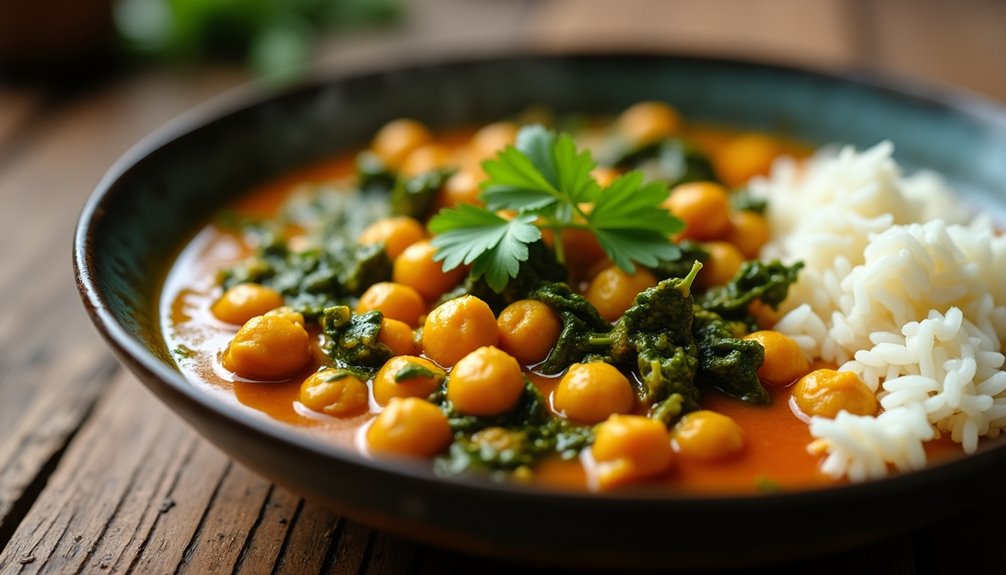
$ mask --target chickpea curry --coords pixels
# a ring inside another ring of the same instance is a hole
[[[644,101],[610,121],[566,119],[552,127],[508,121],[437,137],[415,120],[394,120],[379,130],[368,149],[263,186],[224,213],[192,241],[169,274],[163,297],[163,324],[181,370],[211,392],[370,456],[428,458],[439,474],[484,473],[496,478],[577,489],[608,490],[641,484],[682,492],[733,493],[813,487],[834,482],[818,471],[819,456],[808,452],[809,433],[803,418],[845,410],[866,415],[879,410],[873,395],[854,375],[811,364],[793,340],[771,329],[774,308],[784,300],[802,265],[756,259],[771,234],[759,201],[745,193],[744,182],[766,172],[777,155],[806,153],[783,138],[690,126],[667,104]]]

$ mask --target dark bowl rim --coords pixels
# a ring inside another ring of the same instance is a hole
[[[923,488],[977,472],[994,458],[1005,457],[1002,446],[912,472],[896,474],[877,480],[768,494],[673,494],[661,489],[638,489],[600,494],[498,482],[479,477],[438,476],[428,464],[404,460],[376,459],[336,446],[287,425],[266,419],[201,391],[135,339],[110,312],[94,271],[93,237],[105,217],[105,206],[115,200],[116,184],[172,142],[232,114],[351,79],[386,76],[398,71],[531,60],[551,61],[603,59],[658,59],[780,72],[848,84],[933,105],[980,124],[989,124],[1006,133],[1006,108],[985,97],[960,89],[858,70],[826,71],[793,65],[674,51],[569,51],[506,50],[458,57],[414,55],[391,64],[339,71],[321,71],[291,86],[277,90],[253,81],[227,91],[173,118],[134,144],[105,173],[82,208],[73,239],[73,264],[75,281],[89,317],[123,363],[145,373],[144,384],[175,411],[163,395],[169,394],[193,408],[225,418],[243,432],[253,433],[334,460],[343,465],[368,468],[416,482],[432,483],[487,496],[598,506],[674,506],[808,504],[820,498],[851,500],[878,497],[903,489]],[[160,383],[155,390],[151,378]]]

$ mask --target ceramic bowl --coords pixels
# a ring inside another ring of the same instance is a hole
[[[246,89],[178,119],[143,141],[112,167],[85,206],[75,238],[74,261],[80,291],[89,314],[118,356],[158,397],[233,458],[282,485],[360,521],[420,540],[491,555],[573,565],[695,567],[802,557],[903,531],[977,503],[997,489],[1006,470],[1006,447],[998,446],[971,457],[878,481],[817,490],[754,496],[700,497],[638,491],[615,495],[563,493],[466,477],[437,477],[427,465],[368,459],[215,399],[186,380],[173,362],[158,325],[159,282],[179,249],[216,211],[254,184],[303,165],[364,146],[376,129],[391,119],[408,115],[436,128],[478,124],[517,112],[531,104],[545,104],[559,112],[614,113],[639,100],[656,99],[674,103],[688,119],[742,128],[780,132],[816,145],[839,141],[867,147],[887,138],[894,142],[900,162],[941,171],[972,203],[1000,208],[1006,204],[1006,112],[973,96],[760,64],[692,57],[622,54],[618,55],[518,55],[412,65],[354,75],[318,78],[278,94]]]

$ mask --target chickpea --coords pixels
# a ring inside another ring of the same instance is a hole
[[[417,325],[418,319],[426,310],[426,306],[421,295],[414,289],[408,286],[391,282],[379,282],[369,287],[361,296],[356,307],[356,313],[364,313],[374,310],[379,310],[386,318],[399,320],[410,325]]]
[[[657,285],[657,280],[650,271],[637,266],[636,273],[629,275],[616,266],[611,266],[598,273],[591,281],[584,295],[589,302],[596,307],[601,316],[608,321],[615,321],[632,305],[637,294],[646,289]]]
[[[443,146],[435,144],[430,144],[418,148],[409,153],[401,164],[400,170],[405,176],[412,177],[427,172],[448,166],[456,163],[453,152]]]
[[[727,189],[713,182],[691,182],[675,186],[663,206],[685,223],[686,227],[680,236],[687,239],[707,240],[719,238],[728,231],[731,206]]]
[[[510,411],[518,402],[524,390],[524,377],[519,364],[513,357],[493,346],[483,346],[459,359],[451,371],[447,384],[447,397],[461,413],[479,416],[496,416]]]
[[[679,132],[681,125],[681,118],[677,111],[672,107],[662,102],[651,101],[638,103],[623,111],[617,121],[617,128],[622,137],[634,144],[641,145],[669,137]]]
[[[441,384],[445,377],[445,371],[426,359],[408,355],[394,356],[386,362],[374,377],[373,386],[374,397],[378,404],[386,406],[394,397],[415,397],[424,399],[439,389]]]
[[[518,130],[518,126],[512,122],[495,122],[487,125],[479,129],[473,136],[469,144],[472,153],[480,160],[491,158],[507,146],[515,143]]]
[[[432,135],[424,125],[412,119],[399,119],[390,122],[381,128],[377,133],[371,145],[372,150],[387,166],[397,169],[401,163],[409,153],[432,140]]]
[[[778,141],[773,137],[762,134],[742,134],[732,139],[717,150],[712,159],[717,173],[728,186],[735,187],[743,185],[754,176],[767,174],[775,158],[782,153],[782,149]]]
[[[452,207],[458,204],[462,204],[481,205],[480,195],[481,191],[479,184],[481,178],[469,171],[459,171],[448,178],[437,199],[437,206],[441,208],[446,207]]]
[[[662,422],[641,416],[616,414],[611,416],[596,428],[595,439],[592,449],[593,458],[596,463],[596,476],[599,489],[610,489],[632,482],[657,476],[669,469],[673,463],[674,455],[668,431]]]
[[[300,386],[299,401],[312,410],[338,417],[346,417],[360,414],[365,411],[368,405],[368,387],[356,377],[342,370],[330,368],[324,368],[308,377]]]
[[[763,246],[768,242],[770,235],[768,223],[763,216],[750,211],[742,210],[730,215],[730,227],[724,239],[728,242],[736,246],[746,259],[753,259],[758,256]]]
[[[222,363],[225,368],[243,377],[258,380],[275,380],[288,378],[305,368],[311,361],[308,334],[302,325],[288,318],[280,316],[256,316],[244,324],[223,353]]]
[[[763,383],[775,386],[786,386],[807,374],[810,370],[810,363],[799,346],[794,340],[777,331],[763,330],[746,335],[743,339],[756,341],[764,348],[765,352],[764,362],[757,372],[759,377]]]
[[[590,231],[577,229],[562,230],[561,234],[567,265],[573,270],[590,268],[597,262],[605,258],[606,254],[594,234]]]
[[[587,285],[583,286],[581,290],[585,292],[586,288],[589,287],[589,282],[598,276],[603,271],[611,267],[615,266],[614,262],[607,256],[596,262],[586,270],[586,274],[582,277],[587,283]]]
[[[783,315],[778,309],[774,309],[769,305],[764,303],[760,300],[756,299],[749,304],[747,310],[755,319],[759,327],[763,329],[769,329],[775,325]]]
[[[413,218],[405,216],[399,216],[382,219],[372,224],[364,230],[359,239],[359,243],[365,245],[377,243],[383,243],[389,259],[395,259],[408,247],[426,237],[426,231],[422,224]]]
[[[395,356],[411,355],[415,353],[414,333],[409,325],[402,321],[383,317],[381,323],[381,327],[378,336],[378,341],[390,348]]]
[[[431,301],[436,299],[462,281],[467,271],[461,267],[455,268],[449,271],[443,271],[441,262],[432,260],[436,250],[429,242],[424,240],[411,245],[394,260],[392,278],[397,283],[411,287],[427,300]]]
[[[703,246],[709,254],[709,258],[704,264],[697,278],[702,287],[712,287],[728,283],[740,269],[744,261],[744,257],[734,245],[723,241],[706,242]]]
[[[486,303],[475,297],[467,295],[445,302],[436,308],[427,316],[422,335],[422,344],[425,354],[439,364],[445,366],[452,366],[463,357],[481,347],[497,345],[498,341],[498,327],[492,311]]]
[[[283,306],[283,298],[278,292],[262,285],[251,283],[244,283],[232,287],[223,293],[221,298],[212,305],[211,310],[214,316],[222,321],[234,324],[243,324],[253,317],[264,314],[273,309]]]
[[[562,322],[549,306],[537,300],[520,300],[506,307],[500,314],[497,320],[500,347],[524,365],[531,365],[541,362],[546,358],[557,341],[562,328]]]
[[[452,432],[446,416],[434,405],[418,398],[408,398],[393,398],[383,412],[376,417],[367,431],[366,437],[369,450],[376,454],[385,454],[429,458],[443,452],[452,442]]]
[[[631,412],[635,402],[633,390],[627,378],[616,367],[604,362],[575,363],[569,367],[556,388],[553,398],[553,407],[568,418],[584,423],[592,424],[603,421],[613,414],[623,414]]]
[[[819,369],[802,377],[793,388],[792,396],[800,410],[806,415],[833,418],[842,410],[857,415],[875,415],[878,410],[878,403],[875,395],[855,373],[828,369]]]
[[[721,460],[737,454],[744,448],[745,442],[743,430],[731,417],[711,411],[701,410],[686,414],[673,429],[672,436],[681,456],[703,461]]]
[[[303,326],[305,325],[305,320],[303,314],[295,311],[289,306],[281,306],[283,307],[276,308],[265,313],[264,315],[268,317],[281,317]]]

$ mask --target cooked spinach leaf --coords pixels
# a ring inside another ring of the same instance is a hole
[[[394,382],[399,383],[412,379],[423,378],[431,378],[436,377],[439,375],[425,366],[417,363],[408,362],[394,374]]]
[[[394,215],[402,215],[412,217],[422,222],[432,211],[437,194],[454,170],[439,169],[422,173],[411,178],[399,178],[391,190],[391,210]]]
[[[768,207],[768,203],[766,199],[753,196],[749,188],[740,188],[732,192],[730,197],[732,208],[737,211],[748,211],[764,215]]]
[[[771,262],[748,261],[743,264],[741,268],[727,284],[708,290],[700,299],[698,303],[704,309],[732,319],[744,319],[747,315],[747,306],[756,299],[776,309],[787,297],[789,286],[796,281],[799,270],[803,267],[802,262],[787,266],[776,260]]]
[[[670,188],[683,183],[698,181],[719,181],[709,158],[688,141],[678,138],[669,138],[661,141],[649,143],[639,147],[630,148],[617,146],[607,151],[604,163],[624,170],[635,169],[642,170],[649,180],[660,180],[666,182]]]
[[[669,424],[679,415],[698,408],[699,392],[694,382],[699,361],[698,350],[692,332],[693,298],[691,294],[691,285],[702,266],[696,262],[686,277],[667,279],[639,294],[634,303],[617,322],[612,332],[612,360],[623,365],[634,362],[639,374],[638,396],[641,402],[651,407],[651,416],[656,416]]]
[[[357,155],[355,165],[356,169],[357,185],[361,191],[386,195],[390,194],[397,181],[397,175],[377,155],[370,151],[363,151]]]
[[[261,249],[259,254],[239,265],[224,271],[221,278],[222,285],[227,288],[240,283],[253,282],[267,286],[281,293],[289,305],[310,319],[317,318],[324,308],[347,303],[351,297],[358,296],[374,283],[390,280],[391,274],[391,263],[381,245],[348,245],[341,251],[332,251],[313,249],[301,252],[290,251],[285,243],[279,242]]]
[[[684,277],[668,279],[638,295],[634,303],[613,326],[600,317],[595,308],[581,296],[572,292],[566,284],[543,284],[531,292],[530,297],[546,303],[561,318],[563,325],[557,344],[543,363],[536,368],[544,374],[558,374],[573,363],[599,359],[609,361],[627,371],[638,371],[637,394],[640,401],[651,408],[651,416],[659,417],[668,423],[678,415],[698,408],[699,393],[695,381],[698,364],[698,350],[692,334],[693,299],[691,293],[691,285],[702,264],[693,263],[692,271]]]
[[[709,258],[709,253],[697,242],[690,240],[684,240],[678,243],[678,247],[681,253],[679,258],[670,261],[662,262],[650,269],[658,279],[675,278],[682,278],[688,275],[692,268],[695,262],[705,263]]]
[[[347,306],[333,306],[325,309],[321,314],[320,321],[323,333],[329,341],[325,352],[341,367],[356,368],[368,373],[382,365],[394,355],[391,349],[379,341],[382,316],[380,311],[372,311],[361,314],[353,314]]]
[[[556,344],[547,357],[537,368],[542,374],[551,375],[560,373],[573,363],[580,362],[591,355],[609,355],[612,338],[608,334],[612,327],[584,297],[572,291],[567,283],[548,282],[540,284],[528,294],[528,297],[542,302],[549,306],[561,319],[563,326]]]
[[[510,279],[502,291],[497,292],[490,286],[485,276],[476,277],[469,275],[461,285],[440,298],[439,303],[465,295],[471,295],[485,301],[497,316],[508,305],[517,301],[529,298],[533,289],[543,283],[567,282],[568,276],[567,267],[556,260],[554,253],[540,240],[528,245],[528,259],[521,263],[516,277]]]
[[[771,398],[760,382],[757,372],[764,360],[764,348],[755,341],[739,339],[747,333],[747,326],[742,322],[730,322],[713,312],[695,306],[693,322],[693,332],[698,351],[699,362],[697,376],[699,382],[711,385],[730,396],[749,403],[762,404],[768,403]]]
[[[406,177],[390,168],[373,152],[365,151],[356,156],[356,175],[359,189],[364,192],[380,194],[384,198],[390,197],[391,214],[412,217],[422,221],[431,213],[437,194],[454,170],[450,169],[436,169],[410,177]]]
[[[529,466],[539,459],[549,455],[571,458],[593,441],[591,428],[574,424],[550,413],[544,397],[532,383],[526,380],[524,391],[516,407],[508,413],[494,417],[482,417],[460,414],[446,397],[446,380],[441,391],[431,396],[430,400],[441,406],[455,434],[455,439],[448,452],[436,461],[436,469],[442,473],[453,474],[475,469],[484,471],[509,470]]]

